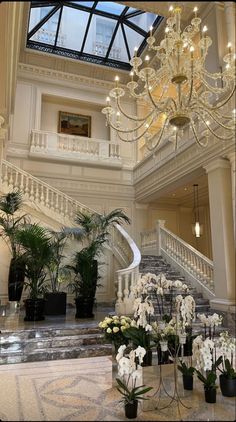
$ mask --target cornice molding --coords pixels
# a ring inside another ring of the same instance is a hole
[[[218,158],[214,160],[205,165],[204,164],[204,169],[205,169],[207,173],[209,173],[215,170],[222,169],[228,169],[232,166],[230,166],[230,162],[227,160],[222,158]]]
[[[18,76],[29,79],[39,79],[44,80],[45,78],[47,82],[56,82],[61,81],[69,83],[73,83],[77,85],[79,84],[83,86],[100,88],[110,90],[114,87],[114,83],[105,81],[100,79],[92,78],[88,77],[56,70],[30,64],[23,63],[19,63],[18,68]]]

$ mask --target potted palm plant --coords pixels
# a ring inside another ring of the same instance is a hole
[[[47,229],[35,223],[27,225],[16,233],[17,240],[23,249],[23,257],[25,264],[25,274],[26,278],[24,282],[24,287],[29,293],[28,299],[25,300],[25,308],[26,312],[25,321],[38,321],[44,319],[44,308],[45,302],[44,295],[47,288],[46,285],[46,267],[52,258],[51,238]]]
[[[67,272],[62,263],[64,257],[63,253],[66,243],[68,236],[64,230],[57,232],[52,230],[50,231],[51,237],[51,250],[52,256],[46,267],[48,272],[50,284],[50,291],[45,292],[45,315],[66,315],[66,307],[67,293],[61,290],[61,285],[66,282],[67,278]]]
[[[19,214],[23,203],[21,191],[12,191],[0,197],[0,235],[7,244],[12,256],[10,263],[8,277],[8,295],[9,301],[20,301],[22,293],[25,274],[25,265],[22,256],[22,249],[16,238],[16,232],[25,225],[28,220],[26,214],[21,215]]]
[[[109,229],[113,227],[115,224],[130,223],[129,219],[121,209],[115,209],[109,213],[101,215],[97,213],[90,213],[86,211],[78,211],[74,222],[80,227],[73,229],[67,229],[67,233],[74,235],[83,247],[73,255],[72,263],[65,267],[69,269],[72,278],[68,286],[70,291],[75,294],[76,312],[76,318],[88,318],[93,317],[93,306],[99,277],[98,272],[98,262],[97,260],[103,252],[105,244],[109,239]]]

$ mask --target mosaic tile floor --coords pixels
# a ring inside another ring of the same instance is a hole
[[[0,420],[5,421],[122,421],[126,420],[118,391],[112,385],[112,362],[110,356],[101,357],[45,362],[24,363],[12,365],[0,365]],[[217,395],[217,404],[208,404],[204,402],[202,386],[196,383],[196,390],[186,392],[183,399],[188,406],[193,406],[189,409],[181,408],[181,419],[185,421],[232,421],[236,419],[235,408],[235,398],[224,398],[218,390]],[[139,407],[137,421],[171,421],[179,420],[176,403],[166,410],[144,411]]]

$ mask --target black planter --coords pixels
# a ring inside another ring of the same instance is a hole
[[[66,306],[67,294],[64,292],[58,292],[52,293],[54,292],[48,292],[50,293],[45,293],[45,315],[65,315],[66,313]]]
[[[10,262],[9,272],[8,279],[8,295],[9,301],[20,301],[22,293],[24,280],[25,276],[25,264],[16,259],[12,258]]]
[[[93,310],[94,301],[94,297],[78,297],[75,299],[76,307],[76,313],[75,318],[92,318],[94,317]]]
[[[236,378],[232,379],[228,378],[223,374],[222,373],[219,377],[220,383],[220,387],[222,395],[228,397],[235,397],[236,395]]]
[[[183,378],[183,385],[185,390],[193,390],[193,376],[191,375],[186,375],[182,374]]]
[[[24,320],[25,321],[40,321],[45,319],[44,314],[45,300],[43,299],[26,299],[25,302],[25,310],[26,314]]]
[[[169,359],[170,355],[169,351],[167,351],[169,350],[162,352],[160,347],[157,347],[158,363],[158,365],[168,364],[173,363],[173,361]]]
[[[216,403],[216,388],[208,388],[208,389],[204,387],[205,399],[206,402],[209,403]]]
[[[137,417],[138,404],[138,400],[134,400],[134,401],[130,403],[126,403],[125,406],[125,416],[129,419],[133,419]]]
[[[144,355],[142,364],[140,365],[143,366],[141,367],[152,366],[152,350],[148,349],[147,351],[146,349],[146,354]]]

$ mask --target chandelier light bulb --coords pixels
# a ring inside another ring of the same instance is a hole
[[[106,102],[108,106],[110,103],[110,98],[109,95],[106,99]]]
[[[137,55],[138,47],[136,47],[138,46],[134,47],[134,55],[136,58]]]
[[[150,59],[149,55],[146,55],[145,57],[145,61],[148,63]]]
[[[205,24],[202,30],[204,34],[206,33],[208,29],[206,25]]]
[[[153,27],[151,25],[150,28],[150,36],[152,36]]]
[[[169,8],[169,12],[173,12],[174,8],[172,4]]]

